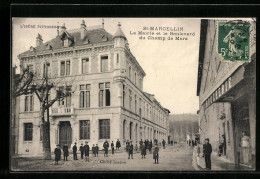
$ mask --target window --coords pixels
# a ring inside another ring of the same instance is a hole
[[[124,120],[123,123],[123,139],[126,139],[125,131],[127,130],[125,130],[126,126],[126,120]]]
[[[49,77],[50,75],[50,70],[51,72],[50,67],[50,63],[44,63],[43,66],[43,76],[45,77]]]
[[[61,61],[61,70],[60,68],[61,72],[60,70],[61,73],[60,74],[61,76],[70,75],[70,61],[69,60],[67,61]]]
[[[131,65],[129,68],[129,78],[131,81]]]
[[[130,122],[129,130],[130,128],[129,132],[130,140],[132,139],[132,130],[133,122]]]
[[[136,74],[135,72],[134,83],[136,86]]]
[[[137,96],[135,94],[135,114],[137,111]]]
[[[105,72],[108,71],[108,56],[101,56],[101,72]]]
[[[69,40],[67,39],[66,38],[63,42],[63,46],[66,47],[70,46],[69,45]]]
[[[108,82],[106,83],[100,83],[99,86],[99,107],[103,107],[104,105],[106,106],[110,106],[110,83]]]
[[[86,59],[82,59],[82,74],[89,73],[89,58],[84,58]]]
[[[25,97],[25,111],[33,111],[34,104],[34,100],[33,95],[28,95],[26,96]]]
[[[90,139],[90,121],[88,120],[81,120],[80,123],[80,139]]]
[[[41,125],[40,128],[40,141],[42,141],[42,130],[43,130]]]
[[[32,64],[28,64],[27,66],[29,70],[29,72],[35,73],[34,72],[34,68]]]
[[[89,84],[85,85],[80,85],[80,108],[85,108],[90,107],[90,95],[91,85]]]
[[[61,106],[70,107],[71,105],[71,93],[69,92],[70,93],[63,98],[60,98],[58,102],[58,105]],[[62,86],[63,87],[59,87],[59,91],[64,91],[64,87]]]
[[[110,139],[110,120],[108,119],[103,119],[99,120],[99,139]]]
[[[117,65],[119,62],[119,54],[117,54]]]
[[[125,85],[123,85],[123,107],[125,107]]]
[[[32,136],[33,138],[32,134],[33,136],[33,124],[31,123],[24,123],[24,141],[32,141]]]
[[[133,91],[129,90],[129,108],[131,111],[132,101],[132,92]]]

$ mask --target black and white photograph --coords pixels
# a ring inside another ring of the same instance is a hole
[[[142,171],[188,171],[197,172],[226,171],[256,171],[256,18],[170,18],[76,17],[47,17],[11,17],[12,31],[12,67],[10,130],[10,171],[15,172],[50,172],[71,171],[75,172]]]

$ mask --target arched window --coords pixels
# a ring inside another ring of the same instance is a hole
[[[134,123],[130,122],[130,127],[129,125],[130,128],[129,133],[130,141],[132,138],[132,124]]]
[[[123,123],[123,139],[126,139],[126,137],[125,133],[126,129],[125,130],[126,126],[126,120],[124,120]]]

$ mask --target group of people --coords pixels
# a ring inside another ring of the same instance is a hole
[[[153,144],[151,140],[150,143],[147,139],[144,141],[141,140],[139,143],[140,145],[140,149],[142,158],[145,158],[146,154],[146,152],[148,149],[151,154],[152,152],[152,148]],[[81,159],[84,159],[84,155],[85,155],[85,159],[88,163],[89,161],[89,156],[90,148],[87,141],[83,147],[83,143],[81,143],[79,150],[81,154]],[[128,154],[128,159],[133,159],[133,155],[134,147],[132,143],[132,141],[127,141],[126,144],[126,150]],[[57,165],[61,158],[61,149],[59,144],[57,144],[55,150],[54,149],[55,159],[55,165]],[[157,142],[155,142],[155,147],[153,151],[153,158],[158,165],[159,155],[159,150]],[[121,144],[119,140],[120,139],[118,139],[115,146],[113,141],[112,141],[110,145],[111,146],[112,156],[115,152],[115,148],[116,146],[116,150],[118,150],[121,148]],[[67,144],[66,143],[63,147],[63,151],[64,161],[68,161],[67,157],[69,156],[69,149]],[[93,157],[97,157],[99,152],[99,148],[98,144],[93,144],[92,149],[92,155]],[[107,140],[105,140],[104,144],[103,142],[104,157],[108,157],[108,152],[109,144]],[[77,156],[78,147],[77,149],[77,143],[74,143],[74,146],[72,147],[73,155],[73,159],[78,161]],[[162,141],[163,147],[165,150],[165,143],[167,143],[164,140]],[[137,152],[138,148],[137,143],[135,149]]]

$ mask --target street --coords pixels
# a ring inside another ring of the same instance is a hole
[[[193,148],[185,144],[177,144],[174,146],[166,146],[166,149],[160,148],[159,155],[159,164],[154,164],[153,156],[147,152],[146,158],[142,159],[140,153],[134,153],[134,159],[128,159],[128,155],[125,151],[119,152],[114,155],[111,154],[111,151],[109,151],[109,156],[105,158],[103,154],[99,154],[99,157],[93,157],[90,153],[90,162],[86,162],[85,159],[80,159],[80,154],[78,154],[78,160],[73,160],[73,156],[71,152],[69,158],[68,156],[68,161],[64,162],[63,160],[59,161],[59,165],[54,165],[54,156],[52,156],[52,161],[48,160],[43,160],[39,158],[17,158],[18,166],[11,169],[14,171],[180,171],[187,170],[191,171],[195,170],[192,166],[192,154]]]

